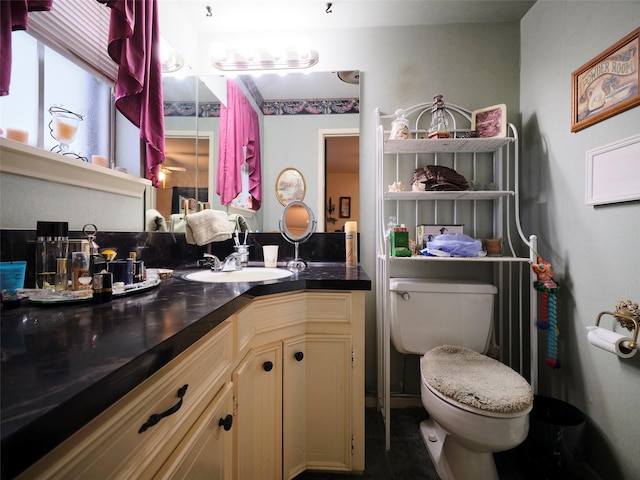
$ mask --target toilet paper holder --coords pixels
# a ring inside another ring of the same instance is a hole
[[[633,303],[630,301],[621,301],[616,307],[616,311],[614,312],[604,311],[599,313],[596,322],[596,326],[599,326],[601,318],[605,315],[610,315],[614,317],[622,327],[634,332],[632,343],[626,345],[631,349],[638,349],[638,335],[640,328],[640,311],[637,303]]]

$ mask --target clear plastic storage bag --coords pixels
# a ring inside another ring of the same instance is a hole
[[[460,233],[445,233],[436,237],[431,241],[427,242],[427,247],[420,252],[424,255],[441,256],[448,256],[471,257],[479,256],[482,249],[481,241],[473,239],[467,235]]]

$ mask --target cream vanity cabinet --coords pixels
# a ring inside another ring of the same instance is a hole
[[[364,470],[364,330],[364,292],[308,291],[257,299],[238,315],[237,321],[242,331],[252,331],[251,348],[233,373],[234,395],[236,407],[234,462],[234,479],[291,479],[306,469],[344,472]]]
[[[232,386],[229,379],[233,352],[233,325],[228,319],[202,338],[23,473],[19,479],[85,479],[134,478],[138,479],[163,478],[194,478],[189,471],[212,471],[208,478],[225,479],[231,478],[231,465],[232,431],[225,431],[225,420],[232,418]],[[176,411],[155,424],[144,429],[151,415],[171,410]],[[177,397],[179,390],[184,394],[181,399]]]
[[[341,471],[364,471],[364,291],[296,291],[295,292],[249,298],[247,304],[23,473],[18,479],[184,479],[205,478],[217,480],[289,479],[306,469]],[[150,416],[168,411],[173,412],[154,423]]]

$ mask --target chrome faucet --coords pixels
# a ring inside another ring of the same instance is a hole
[[[222,263],[220,270],[224,272],[229,271],[235,271],[242,270],[241,254],[234,252],[229,255]]]
[[[198,266],[205,267],[209,268],[214,271],[221,271],[221,263],[217,256],[208,253],[204,253],[202,259],[198,260]]]
[[[242,258],[241,254],[234,252],[229,255],[221,262],[218,257],[214,255],[206,253],[203,254],[203,258],[198,260],[198,266],[209,268],[213,271],[218,272],[237,271],[242,269]]]

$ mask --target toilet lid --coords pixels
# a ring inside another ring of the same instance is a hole
[[[498,361],[467,348],[459,346],[443,345],[429,351],[424,355],[421,369],[423,379],[431,389],[462,404],[485,411],[500,413],[513,413],[522,412],[531,408],[533,400],[533,396],[530,386],[523,377],[509,367]]]

